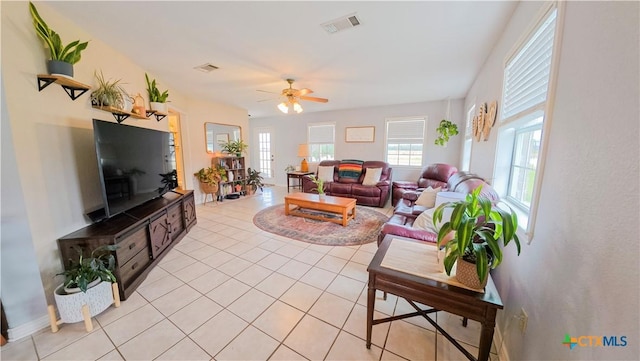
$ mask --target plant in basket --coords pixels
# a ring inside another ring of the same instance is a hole
[[[503,256],[501,247],[507,246],[513,239],[519,256],[521,249],[519,239],[516,233],[518,225],[516,214],[508,207],[508,211],[494,204],[487,198],[480,196],[481,185],[468,195],[465,200],[442,204],[433,213],[434,224],[439,224],[442,220],[444,208],[453,208],[450,219],[441,226],[438,233],[438,247],[443,245],[447,236],[453,231],[453,238],[445,244],[446,254],[444,261],[444,267],[449,276],[454,265],[457,261],[456,278],[462,283],[473,288],[483,288],[486,284],[488,278],[489,268],[494,269],[502,262]],[[475,270],[475,274],[467,275],[465,269]]]

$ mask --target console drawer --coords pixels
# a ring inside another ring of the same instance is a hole
[[[144,249],[140,250],[130,261],[120,266],[120,281],[124,287],[128,286],[130,282],[129,281],[133,280],[136,276],[146,269],[151,260],[149,254],[149,249],[145,245]]]
[[[119,264],[125,264],[140,251],[145,248],[147,248],[148,240],[147,225],[143,223],[139,228],[116,239],[116,245],[118,246],[116,253]]]
[[[177,204],[168,209],[168,222],[170,223],[170,227],[171,237],[173,241],[179,234],[183,232],[184,228],[184,224],[183,220],[181,204]]]

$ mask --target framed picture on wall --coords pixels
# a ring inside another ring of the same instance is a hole
[[[345,142],[355,142],[353,143],[362,142],[375,142],[375,126],[364,126],[360,127],[345,127]]]
[[[229,142],[229,134],[227,133],[218,133],[220,134],[216,134],[216,143],[219,144],[225,144]]]

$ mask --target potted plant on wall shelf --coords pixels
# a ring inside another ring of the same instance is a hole
[[[239,140],[231,140],[228,142],[224,143],[220,143],[223,152],[231,154],[235,154],[239,158],[242,154],[244,152],[248,149],[248,144],[244,143],[242,139],[237,139]]]
[[[103,73],[95,71],[94,75],[98,83],[98,87],[91,93],[90,97],[92,105],[101,107],[104,106],[108,106],[126,111],[128,112],[132,110],[133,104],[133,100],[120,85],[120,79],[113,81],[105,80]]]
[[[454,232],[452,239],[445,244],[446,254],[444,261],[445,272],[450,275],[454,264],[456,264],[456,277],[458,281],[472,288],[481,289],[486,285],[490,268],[494,269],[502,262],[503,256],[501,246],[505,247],[513,240],[517,248],[518,256],[521,250],[519,239],[516,233],[518,225],[517,216],[512,210],[508,211],[493,204],[489,199],[479,196],[482,188],[481,185],[468,195],[465,200],[442,204],[433,213],[434,224],[441,223],[444,208],[453,208],[451,219],[443,224],[439,230],[437,243],[439,248],[444,242],[445,238]]]
[[[56,32],[49,28],[45,21],[40,16],[34,4],[30,2],[29,7],[30,12],[37,35],[44,41],[50,53],[50,59],[47,64],[49,74],[56,75],[61,75],[73,77],[73,64],[77,63],[81,58],[81,52],[87,47],[88,42],[81,42],[78,40],[72,42],[65,46],[62,42],[60,36]]]
[[[459,134],[458,129],[456,124],[443,118],[439,124],[439,125],[436,129],[438,136],[435,141],[435,145],[446,146],[447,143],[452,136]]]
[[[166,103],[169,95],[167,90],[161,92],[157,87],[155,78],[151,81],[147,73],[145,73],[145,77],[147,86],[147,90],[151,109],[163,113],[167,113],[167,107]]]

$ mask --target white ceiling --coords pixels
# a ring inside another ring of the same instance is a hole
[[[282,114],[276,108],[279,99],[259,102],[272,96],[257,89],[278,93],[287,86],[285,78],[295,78],[294,88],[300,89],[306,87],[314,90],[313,96],[329,98],[328,104],[301,102],[306,112],[344,109],[464,97],[471,84],[518,3],[510,1],[486,2],[482,1],[364,2],[301,1],[297,2],[198,1],[194,2],[178,1],[55,1],[47,4],[117,50],[127,55],[165,85],[191,97],[226,103],[246,109],[253,118]],[[355,12],[363,25],[333,34],[326,33],[320,24]],[[210,73],[203,73],[192,68],[205,63],[211,63],[221,68]]]

